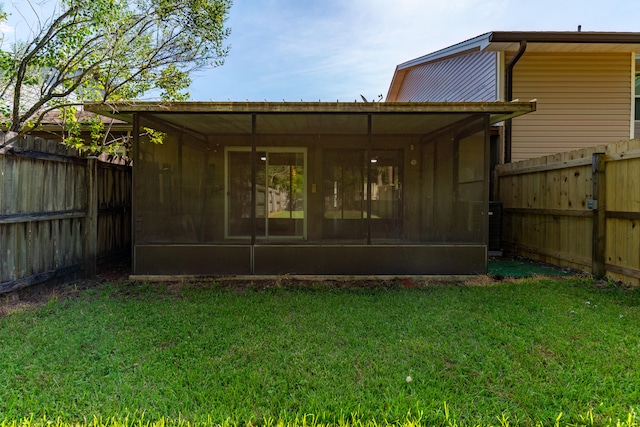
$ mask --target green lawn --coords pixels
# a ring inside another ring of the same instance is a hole
[[[269,214],[269,218],[280,219],[304,219],[304,211],[302,210],[295,210],[293,211],[284,210],[280,211]]]
[[[220,286],[214,284],[182,285],[115,284],[78,292],[53,300],[41,308],[24,310],[0,319],[0,426],[77,423],[120,426],[212,424],[261,424],[381,426],[386,424],[456,426],[610,425],[637,426],[640,409],[640,290],[596,286],[589,278],[552,279],[542,279],[474,286],[437,286],[422,288],[387,287],[351,288],[312,286],[308,288]]]

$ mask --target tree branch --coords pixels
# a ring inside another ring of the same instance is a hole
[[[16,73],[13,98],[13,106],[11,115],[12,125],[10,129],[12,131],[19,132],[21,125],[19,110],[20,106],[22,85],[30,62],[33,59],[37,52],[44,48],[51,39],[52,35],[56,33],[57,26],[64,22],[65,19],[73,15],[78,9],[78,5],[68,10],[51,23],[52,24],[47,32],[40,41],[36,43],[37,39],[31,42],[27,47],[25,57],[21,59],[20,64]]]
[[[41,125],[42,121],[47,114],[47,113],[66,107],[75,107],[82,106],[82,103],[74,102],[67,103],[61,104],[54,106],[38,111],[38,114],[33,116],[34,120],[31,126],[27,129],[23,129],[23,131],[27,131],[35,129]]]

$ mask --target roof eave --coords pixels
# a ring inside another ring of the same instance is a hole
[[[634,32],[597,32],[567,31],[563,32],[553,31],[535,31],[531,32],[523,31],[494,31],[489,34],[488,43],[518,42],[525,39],[528,43],[577,43],[600,44],[640,44],[640,33]]]
[[[385,102],[393,102],[397,97],[399,91],[402,86],[405,77],[407,73],[407,70],[400,70],[396,66],[385,100]]]
[[[510,102],[396,102],[392,103],[378,102],[235,102],[138,102],[116,103],[84,103],[85,110],[103,115],[122,119],[134,113],[161,113],[165,112],[178,113],[429,113],[452,112],[502,112],[525,109],[529,112],[535,110],[536,100],[525,102],[518,101]]]

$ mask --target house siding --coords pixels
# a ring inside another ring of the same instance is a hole
[[[522,100],[537,99],[537,112],[513,121],[513,137],[512,160],[516,161],[629,139],[631,130],[631,108],[632,62],[630,53],[610,54],[525,53],[514,69],[513,97]]]
[[[496,71],[497,52],[475,52],[432,63],[425,64],[408,70],[396,99],[392,99],[389,101],[408,102],[473,101],[495,101],[497,92]]]

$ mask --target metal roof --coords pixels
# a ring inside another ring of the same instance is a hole
[[[405,133],[426,133],[435,131],[481,114],[488,114],[492,124],[535,111],[536,102],[466,102],[382,103],[271,102],[201,102],[159,103],[149,102],[108,104],[90,103],[85,104],[85,110],[132,123],[134,114],[138,114],[149,122],[156,123],[161,127],[203,135],[224,134],[246,134],[252,132],[252,115],[257,115],[258,132],[287,134],[304,133],[353,134],[367,133],[367,115],[372,115],[372,132],[378,134]]]

